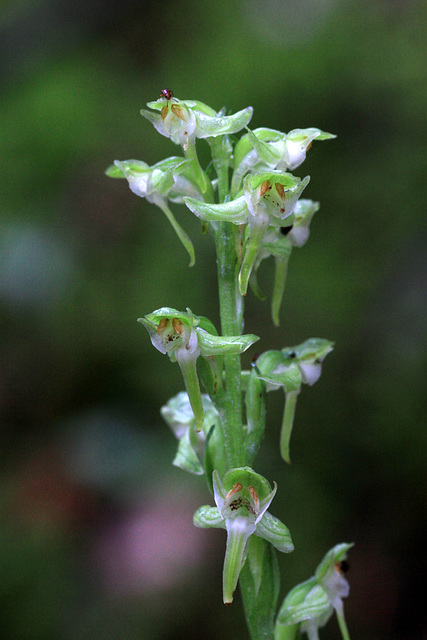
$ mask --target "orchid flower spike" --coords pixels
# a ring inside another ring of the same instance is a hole
[[[324,557],[317,568],[314,576],[292,589],[285,598],[278,614],[275,629],[274,640],[293,640],[303,633],[307,634],[309,640],[319,640],[318,629],[326,624],[335,610],[343,640],[350,640],[344,616],[343,603],[342,599],[348,597],[350,588],[345,574],[349,568],[346,559],[348,550],[352,547],[352,543],[341,543],[332,548]]]
[[[215,335],[212,323],[206,318],[193,315],[189,308],[185,313],[169,307],[164,307],[137,320],[147,329],[153,345],[163,354],[167,354],[172,362],[178,362],[183,376],[186,389],[196,422],[196,431],[201,431],[204,423],[204,411],[196,365],[196,361],[200,355],[206,358],[218,357],[226,353],[237,354],[242,353],[258,340],[257,336],[251,334],[225,337]]]
[[[195,260],[194,247],[189,237],[176,220],[168,205],[168,200],[175,203],[182,203],[185,195],[201,200],[202,196],[189,167],[189,161],[179,157],[171,157],[157,163],[151,167],[144,162],[136,160],[121,161],[117,160],[106,171],[107,176],[115,178],[126,178],[132,192],[159,207],[165,214],[190,257],[190,266],[194,266]]]
[[[239,190],[243,177],[249,172],[264,170],[269,168],[283,171],[296,169],[305,160],[307,152],[314,140],[325,140],[335,138],[336,136],[316,128],[298,129],[293,130],[286,134],[273,129],[259,128],[245,134],[237,143],[234,150],[234,171],[232,179],[232,195],[236,194]]]
[[[238,225],[249,224],[249,231],[245,245],[243,258],[239,275],[239,290],[242,295],[246,295],[249,278],[256,260],[261,243],[269,227],[279,227],[293,223],[293,213],[299,198],[309,181],[309,175],[302,180],[289,174],[276,171],[267,171],[249,175],[245,178],[243,194],[234,200],[220,204],[210,204],[201,202],[190,197],[184,197],[185,203],[194,214],[205,221],[212,222],[226,221]]]
[[[248,467],[241,467],[228,471],[221,480],[217,471],[213,471],[213,485],[216,507],[204,506],[197,510],[193,519],[196,526],[203,528],[224,528],[227,532],[227,541],[223,572],[223,602],[228,605],[232,602],[240,573],[246,558],[249,537],[253,534],[267,540],[278,550],[287,553],[293,551],[294,547],[289,531],[285,525],[267,511],[278,487],[275,483],[273,490],[265,478]]]
[[[279,351],[269,351],[259,356],[255,364],[256,376],[267,384],[266,391],[273,391],[283,387],[285,395],[285,403],[280,440],[281,455],[286,462],[290,462],[289,446],[294,420],[297,398],[300,392],[302,383],[312,385],[321,377],[322,363],[327,354],[333,350],[333,343],[329,340],[317,338],[312,338],[294,347],[287,347]]]

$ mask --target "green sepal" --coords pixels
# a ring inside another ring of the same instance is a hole
[[[271,486],[267,479],[248,466],[228,470],[222,479],[222,481],[225,491],[229,491],[236,483],[240,483],[245,487],[252,486],[254,487],[260,499],[261,500],[267,497],[271,492]]]
[[[267,129],[257,129],[256,132],[248,131],[248,136],[252,146],[255,150],[257,154],[258,160],[268,164],[277,162],[278,158],[277,152],[273,151],[272,147],[267,145],[263,140],[270,142],[278,142],[284,138],[284,134],[275,130]]]
[[[181,321],[190,326],[191,322],[188,310],[185,312],[179,311],[173,308],[163,307],[156,310],[151,313],[145,315],[144,318],[139,318],[138,321],[142,323],[144,319],[153,324],[157,326],[162,318],[176,318]],[[199,325],[200,321],[199,317],[193,314],[191,314],[194,328]]]
[[[215,204],[205,203],[190,197],[184,197],[184,201],[191,212],[204,221],[211,222],[230,222],[237,225],[243,224],[247,222],[248,212],[245,196],[242,196],[234,200],[220,204]]]
[[[333,568],[335,563],[338,563],[345,559],[349,550],[354,546],[354,543],[340,543],[335,546],[331,549],[327,553],[319,564],[315,572],[315,577],[317,581],[321,582]]]
[[[300,370],[297,364],[292,363],[288,365],[283,364],[283,369],[280,371],[266,374],[262,373],[258,374],[260,379],[272,385],[283,387],[286,392],[299,390],[302,382],[302,378]]]
[[[308,634],[309,638],[318,639],[317,629],[325,625],[335,610],[343,640],[350,640],[344,616],[342,599],[349,595],[349,586],[347,581],[344,577],[340,562],[346,558],[347,552],[353,545],[346,542],[335,546],[326,554],[318,566],[314,576],[293,588],[286,596],[279,611],[277,618],[274,636],[275,640],[292,640],[304,632]]]
[[[290,139],[295,142],[302,141],[309,137],[312,137],[317,141],[332,139],[338,137],[334,134],[326,132],[314,127],[303,129],[295,129],[289,132],[286,137]]]
[[[265,181],[269,181],[271,184],[278,183],[284,187],[285,191],[300,186],[303,182],[305,187],[309,180],[309,175],[304,180],[289,173],[278,170],[269,170],[259,171],[255,173],[247,175],[244,180],[244,189],[246,190],[253,191],[261,186]]]
[[[114,164],[108,167],[104,172],[106,176],[113,178],[118,178],[122,179],[126,177],[122,170],[116,165]]]
[[[299,623],[282,625],[279,621],[281,613],[286,620],[286,609],[289,607],[296,607],[302,603],[307,595],[317,584],[313,576],[312,578],[294,587],[287,595],[283,602],[278,614],[274,631],[274,640],[296,640],[301,638],[300,627]]]
[[[253,107],[248,107],[229,116],[217,115],[211,116],[204,113],[196,108],[195,112],[197,123],[197,137],[202,138],[221,136],[227,134],[233,134],[238,132],[246,126],[252,118],[253,112]]]
[[[286,347],[282,349],[282,352],[286,358],[290,358],[298,360],[299,362],[304,361],[314,361],[318,360],[322,361],[333,349],[334,343],[330,340],[318,338],[310,338],[299,345],[292,347]]]
[[[179,441],[177,452],[173,462],[174,465],[188,472],[200,475],[204,472],[203,463],[207,454],[208,449],[212,444],[211,440],[212,426],[219,424],[219,416],[208,395],[202,393],[202,399],[204,415],[203,433],[195,434],[196,421],[188,394],[182,391],[172,398],[162,407],[160,411],[163,418]]]
[[[233,336],[221,336],[213,335],[199,327],[196,329],[200,348],[203,356],[214,356],[228,354],[240,354],[244,352],[260,339],[259,337],[252,334]]]
[[[204,103],[196,100],[190,99],[180,99],[173,97],[171,102],[178,105],[183,104],[190,109],[195,109],[203,112],[207,115],[214,116],[216,115],[216,111]],[[156,100],[146,103],[146,106],[152,109],[160,112],[167,103],[163,97],[161,97]]]
[[[266,511],[257,525],[256,535],[264,539],[275,547],[279,551],[286,553],[294,552],[294,546],[289,529],[277,518]]]
[[[193,519],[193,523],[196,527],[201,528],[220,528],[225,529],[225,522],[220,513],[217,507],[213,507],[205,505],[198,509],[194,514]]]
[[[285,626],[298,624],[306,621],[315,618],[317,622],[317,626],[323,626],[327,621],[333,612],[333,608],[331,604],[328,596],[324,588],[316,583],[312,587],[298,604],[290,605],[283,606],[279,612],[276,624]],[[302,590],[298,595],[301,598],[304,592]]]
[[[190,430],[187,430],[179,441],[177,451],[172,463],[175,466],[183,470],[196,475],[203,475],[204,470],[192,445],[190,439]]]
[[[199,316],[199,322],[198,326],[202,329],[208,332],[213,335],[218,335],[218,332],[215,326],[212,322],[211,320],[204,316]]]
[[[280,258],[289,258],[292,251],[292,246],[286,235],[276,239],[274,243],[272,242],[262,242],[261,249],[269,254],[268,255]],[[275,229],[278,231],[280,229]]]
[[[247,623],[250,631],[251,637],[257,640],[264,640],[273,636],[275,612],[280,589],[280,574],[276,554],[272,546],[265,541],[255,536],[251,536],[248,545],[248,551],[246,561],[240,573],[240,582]]]
[[[273,142],[277,142],[282,141],[285,135],[284,133],[273,129],[265,128],[258,128],[252,131],[247,128],[248,133],[242,136],[235,146],[233,155],[234,157],[234,168],[236,169],[251,150],[254,148],[255,144],[263,143],[264,141]]]

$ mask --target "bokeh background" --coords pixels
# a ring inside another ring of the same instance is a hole
[[[220,601],[224,532],[195,530],[191,513],[210,499],[203,481],[171,466],[176,443],[159,415],[159,407],[183,388],[178,369],[154,349],[136,318],[163,305],[191,309],[218,322],[213,246],[188,211],[175,206],[176,215],[196,243],[197,263],[193,270],[162,213],[134,196],[123,181],[108,180],[102,172],[115,159],[137,158],[152,163],[180,151],[139,115],[139,109],[167,86],[180,98],[197,98],[218,109],[254,106],[252,125],[282,129],[315,126],[339,135],[335,141],[314,144],[306,162],[294,173],[313,177],[305,195],[321,202],[308,245],[292,254],[280,329],[272,328],[268,306],[248,295],[246,331],[261,335],[260,350],[295,344],[315,335],[335,340],[336,349],[326,360],[321,380],[300,395],[292,444],[292,466],[282,463],[277,448],[283,394],[270,394],[267,436],[256,469],[280,485],[272,510],[291,528],[296,551],[281,559],[282,593],[309,576],[327,549],[344,540],[357,543],[350,555],[351,596],[345,605],[353,640],[418,640],[427,638],[424,593],[427,328],[426,208],[427,4],[413,0],[218,0],[214,3],[196,1],[4,0],[0,10],[0,219],[0,407],[1,419],[0,636],[22,640],[142,640],[247,638],[239,599],[227,610]],[[337,621],[330,621],[321,638],[338,639]],[[272,267],[265,263],[260,281],[269,289]],[[200,154],[207,161],[207,146],[201,140]]]

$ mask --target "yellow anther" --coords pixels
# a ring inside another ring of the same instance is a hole
[[[254,501],[255,509],[258,510],[259,506],[259,499],[257,493],[252,485],[247,488]]]
[[[271,190],[272,187],[270,182],[267,180],[263,182],[260,187],[260,196],[264,196],[267,191]]]
[[[225,499],[227,500],[232,496],[242,490],[243,486],[243,485],[239,483],[235,483],[233,487],[227,494]]]

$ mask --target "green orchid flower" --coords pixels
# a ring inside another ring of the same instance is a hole
[[[265,478],[248,467],[241,467],[228,471],[221,480],[217,471],[213,471],[213,488],[216,507],[204,506],[197,510],[193,519],[195,526],[203,528],[224,528],[227,532],[227,541],[223,572],[223,600],[226,605],[231,604],[241,570],[246,559],[249,538],[253,534],[268,541],[278,550],[287,553],[293,551],[294,547],[289,531],[285,525],[267,511],[278,487],[275,483],[273,490]]]
[[[207,138],[236,133],[245,127],[249,122],[253,113],[253,107],[248,107],[232,115],[226,116],[221,112],[217,113],[209,106],[199,101],[193,100],[181,100],[173,96],[169,97],[162,95],[158,100],[146,103],[151,111],[143,110],[139,113],[149,120],[160,134],[171,139],[176,144],[181,145],[184,149],[194,142],[196,138]]]
[[[204,423],[204,411],[196,365],[196,361],[200,355],[209,360],[225,354],[241,354],[260,338],[252,334],[226,337],[215,335],[212,323],[206,318],[193,315],[189,309],[184,313],[168,307],[164,307],[137,320],[147,329],[153,345],[163,354],[167,354],[172,362],[178,362],[183,376],[185,385],[196,422],[196,431],[201,431]]]
[[[283,387],[285,395],[285,404],[280,437],[280,449],[282,457],[286,462],[290,463],[289,445],[293,426],[297,399],[303,383],[311,386],[318,380],[321,374],[323,359],[333,350],[333,343],[329,340],[317,338],[312,338],[294,347],[287,347],[279,351],[268,351],[258,357],[254,367],[254,371],[251,375],[266,383],[266,391],[273,391]],[[251,393],[251,397],[256,397],[256,393]],[[256,431],[256,424],[251,428]],[[251,411],[248,415],[252,415]]]
[[[232,195],[236,194],[239,190],[243,177],[249,172],[264,170],[268,168],[283,171],[296,169],[305,160],[307,152],[314,140],[325,140],[335,138],[336,136],[316,128],[294,129],[287,134],[273,129],[259,128],[245,134],[237,143],[234,150],[234,171],[232,179]]]
[[[267,171],[253,174],[245,177],[243,194],[234,200],[220,204],[212,204],[204,203],[190,197],[183,198],[187,206],[196,216],[207,222],[215,222],[226,221],[238,225],[248,224],[249,230],[245,244],[243,256],[239,274],[239,288],[241,295],[245,295],[247,291],[248,281],[255,263],[262,240],[269,227],[281,227],[285,225],[284,221],[292,225],[294,209],[301,194],[309,182],[309,175],[302,180],[290,174],[274,171]]]
[[[173,465],[193,474],[203,475],[205,471],[204,466],[208,439],[214,432],[216,436],[220,431],[219,426],[220,418],[208,395],[201,393],[204,416],[203,430],[196,432],[195,418],[187,392],[182,391],[168,401],[161,409],[161,415],[179,442]]]
[[[324,557],[317,568],[314,576],[291,590],[284,600],[277,617],[274,640],[295,640],[301,637],[303,633],[307,634],[309,640],[319,640],[318,629],[324,626],[332,616],[334,611],[336,612],[341,633],[343,640],[350,640],[345,618],[342,599],[348,597],[350,589],[349,584],[344,575],[348,568],[346,560],[348,551],[354,544],[342,543],[332,548]]]
[[[293,223],[282,227],[270,227],[265,234],[259,247],[250,278],[251,287],[257,297],[264,299],[257,280],[257,273],[262,261],[270,256],[274,256],[275,270],[271,307],[272,319],[275,326],[280,325],[279,313],[283,297],[286,281],[288,265],[293,247],[302,247],[308,239],[310,231],[309,226],[314,213],[319,209],[319,203],[304,199],[300,199],[296,202],[293,213]]]
[[[199,101],[193,100],[180,100],[174,97],[168,89],[168,94],[162,93],[158,100],[146,103],[151,111],[142,109],[140,113],[149,120],[160,134],[171,139],[176,144],[181,145],[186,158],[191,161],[193,170],[201,193],[204,194],[211,189],[209,181],[201,168],[197,155],[195,143],[197,138],[203,138],[208,139],[235,133],[239,131],[247,125],[253,115],[253,107],[248,107],[232,115],[226,116],[221,112],[217,113],[210,107]]]
[[[132,192],[159,207],[165,214],[190,257],[190,267],[195,264],[195,254],[193,245],[189,237],[176,220],[168,205],[168,200],[175,203],[182,203],[184,196],[191,196],[197,199],[203,199],[201,194],[190,171],[189,162],[179,157],[170,157],[151,166],[141,161],[135,160],[117,161],[105,171],[107,176],[115,178],[126,178]]]

